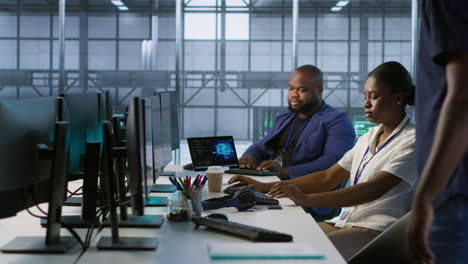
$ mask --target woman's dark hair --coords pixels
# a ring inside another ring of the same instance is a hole
[[[403,107],[407,104],[413,106],[414,106],[415,88],[412,82],[412,79],[409,73],[402,64],[395,61],[389,61],[391,62],[386,62],[376,67],[373,71],[369,73],[368,78],[372,76],[382,85],[391,89],[392,93],[403,93],[404,98]]]

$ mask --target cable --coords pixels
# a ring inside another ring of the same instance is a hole
[[[61,221],[57,221],[62,225],[62,227],[66,228],[79,243],[82,248],[83,249],[85,245],[78,233],[73,229],[67,226],[66,225],[66,224]]]
[[[69,193],[69,196],[68,194],[67,199],[73,196],[78,195],[82,195],[83,193],[84,192],[79,193],[79,191],[83,189],[83,186],[80,187],[74,191],[73,192],[67,189],[67,193]]]
[[[38,210],[46,216],[48,216],[48,213],[46,212],[41,208],[40,207],[35,201],[34,199],[34,201],[35,205]]]
[[[57,220],[61,225],[61,226],[66,228],[72,235],[80,244],[83,249],[84,245],[84,244],[80,237],[76,231],[69,227],[65,226],[65,225],[61,220]],[[30,192],[33,202],[38,210],[44,214],[46,216],[48,216],[48,212],[47,214],[38,204],[35,198],[35,196],[34,187],[31,187],[31,192]],[[41,217],[32,213],[28,207],[27,211],[33,216],[41,218],[43,217]]]
[[[41,218],[40,219],[44,217],[45,216],[40,216],[30,211],[29,208],[26,208],[27,212],[32,216],[37,218]]]

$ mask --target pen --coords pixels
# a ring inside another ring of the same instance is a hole
[[[182,190],[180,186],[176,180],[175,181],[175,177],[169,177],[170,182],[175,186],[177,186],[175,187],[179,190]]]
[[[205,174],[204,176],[200,186],[200,189],[203,188],[207,180],[207,176]]]
[[[177,178],[179,181],[181,185],[182,190],[184,191],[185,189],[185,185],[182,178]]]

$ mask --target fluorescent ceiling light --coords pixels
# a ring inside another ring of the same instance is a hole
[[[122,1],[118,0],[111,0],[112,4],[114,4],[116,6],[125,6],[125,5]]]
[[[340,1],[335,5],[338,7],[342,7],[346,6],[349,2],[350,1]]]
[[[128,11],[128,7],[126,6],[118,6],[118,9],[121,11]]]
[[[332,6],[331,11],[336,12],[342,11],[340,10],[343,8],[339,7],[335,7],[337,6],[333,7]]]

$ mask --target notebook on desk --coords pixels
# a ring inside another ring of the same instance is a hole
[[[205,137],[187,138],[194,171],[200,171],[205,170],[210,166],[219,166],[228,167],[233,169],[227,170],[226,173],[242,174],[257,176],[276,176],[280,173],[274,172],[239,168],[239,163],[235,147],[233,136],[220,136],[218,137]]]

